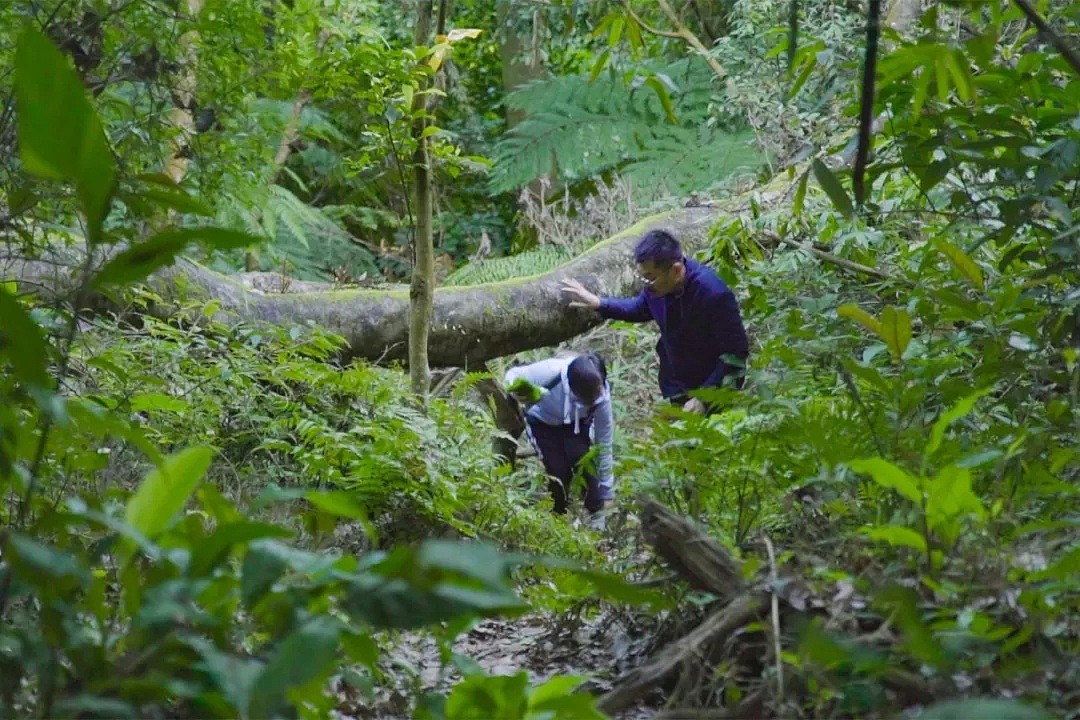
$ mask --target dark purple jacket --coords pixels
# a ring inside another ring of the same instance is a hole
[[[599,313],[603,318],[635,322],[656,321],[660,331],[660,339],[656,348],[660,360],[659,389],[665,398],[674,398],[700,387],[719,386],[723,378],[735,369],[722,359],[727,354],[745,361],[748,355],[748,341],[736,298],[730,289],[713,270],[692,259],[685,259],[686,275],[681,293],[658,297],[645,289],[637,297],[625,299],[601,298]]]

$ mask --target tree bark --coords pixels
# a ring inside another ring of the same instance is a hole
[[[718,206],[690,208],[648,217],[568,263],[542,275],[471,286],[435,289],[427,360],[433,365],[474,369],[487,360],[531,349],[552,346],[581,334],[602,322],[595,312],[569,308],[559,288],[564,278],[578,278],[593,290],[607,296],[626,296],[640,287],[634,273],[633,248],[642,233],[654,227],[669,227],[691,252],[705,245],[709,228],[721,217],[721,207],[739,209],[747,198],[741,202]],[[409,329],[409,293],[404,285],[379,289],[342,289],[329,283],[295,281],[273,273],[220,274],[187,259],[178,259],[174,264],[153,274],[146,282],[164,301],[150,311],[160,316],[174,315],[180,299],[216,301],[215,319],[223,322],[262,321],[277,324],[313,324],[343,336],[345,343],[341,359],[406,360]],[[26,260],[18,256],[18,249],[0,247],[0,280],[15,280],[23,292],[35,293],[53,301],[73,298],[77,277],[74,271],[85,263],[85,247],[77,246],[52,248],[49,259]],[[96,296],[91,307],[103,307],[104,299]]]
[[[540,275],[470,286],[436,288],[427,356],[430,364],[475,370],[485,361],[527,350],[553,346],[577,336],[602,322],[595,312],[569,308],[560,288],[563,279],[576,278],[601,296],[628,296],[641,288],[634,271],[633,248],[648,229],[663,227],[671,230],[691,254],[707,244],[709,228],[721,218],[747,210],[754,200],[760,207],[782,202],[790,191],[790,180],[782,174],[766,185],[710,205],[690,207],[647,217],[562,266]],[[409,295],[406,286],[344,289],[333,284],[294,280],[275,273],[220,274],[189,260],[179,259],[171,266],[156,272],[145,281],[163,300],[149,311],[163,318],[175,314],[179,299],[215,301],[215,319],[222,322],[266,322],[276,324],[316,325],[343,337],[342,360],[407,361]],[[83,244],[50,247],[50,257],[26,260],[16,246],[0,246],[0,281],[15,280],[21,292],[36,293],[48,301],[70,301],[86,259]],[[101,296],[87,298],[93,308],[110,306]],[[96,258],[98,267],[118,247]]]
[[[429,83],[425,74],[414,95],[413,109],[413,176],[415,207],[413,234],[413,262],[410,290],[408,349],[408,361],[412,390],[421,401],[425,403],[430,386],[430,374],[428,346],[432,315],[434,284],[433,209],[428,138],[423,134],[427,127],[427,112],[426,93]],[[419,0],[414,42],[415,46],[427,46],[430,41],[433,7],[433,0]]]
[[[182,34],[179,39],[182,61],[173,90],[174,107],[170,115],[170,119],[177,132],[173,140],[170,154],[164,173],[178,185],[185,177],[187,170],[191,138],[194,133],[194,109],[196,86],[196,66],[198,59],[198,31],[193,29]],[[202,10],[204,0],[186,0],[185,5],[186,21],[194,23]]]

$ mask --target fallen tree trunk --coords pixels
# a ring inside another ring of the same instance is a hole
[[[594,312],[569,308],[559,288],[564,278],[576,278],[603,295],[625,296],[637,289],[632,252],[637,240],[647,229],[660,226],[670,228],[692,250],[704,245],[709,229],[719,216],[719,209],[698,206],[649,217],[547,274],[473,286],[437,288],[428,350],[430,365],[475,368],[487,360],[534,348],[551,346],[576,336],[601,322]],[[262,321],[278,324],[314,324],[345,337],[344,359],[405,360],[407,356],[409,302],[408,289],[338,289],[330,284],[293,281],[282,282],[275,292],[263,292],[249,285],[267,282],[268,273],[258,273],[248,280],[243,273],[227,277],[188,260],[182,259],[150,277],[148,285],[168,302],[154,311],[164,315],[174,312],[175,301],[182,296],[190,300],[216,300],[218,319],[225,321]],[[56,260],[28,262],[13,256],[0,257],[0,280],[16,280],[23,290],[59,297],[71,297],[87,261],[77,247],[68,249]]]

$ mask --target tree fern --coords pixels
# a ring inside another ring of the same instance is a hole
[[[289,262],[296,277],[300,279],[327,279],[331,268],[344,265],[353,275],[376,274],[378,270],[374,255],[366,248],[354,242],[350,234],[331,213],[310,205],[283,186],[265,184],[239,187],[219,211],[219,221],[225,224],[242,228],[266,240],[270,250],[269,259],[276,265],[284,260]]]
[[[654,137],[647,150],[622,168],[622,175],[641,191],[651,190],[656,194],[678,195],[706,187],[720,180],[742,172],[752,172],[760,161],[760,155],[754,145],[754,136],[748,132],[731,134],[708,128],[697,129],[680,127],[674,127]]]
[[[656,95],[642,87],[628,91],[620,76],[604,74],[591,83],[585,75],[560,77],[530,84],[511,94],[506,101],[511,108],[525,112],[527,118],[502,138],[496,146],[492,188],[498,192],[519,188],[545,174],[571,181],[617,168],[633,177],[637,188],[650,188],[659,182],[667,192],[682,193],[708,186],[738,170],[751,168],[760,161],[751,135],[706,127],[714,94],[709,74],[696,64],[684,61],[653,69],[674,87],[673,99],[678,124],[669,123]]]

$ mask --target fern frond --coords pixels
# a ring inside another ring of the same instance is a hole
[[[737,174],[753,172],[761,160],[752,133],[726,134],[717,131],[668,126],[654,136],[647,149],[622,169],[622,175],[640,189],[652,189],[656,194],[682,195],[695,190],[702,190],[719,181]]]
[[[554,245],[545,245],[516,255],[486,259],[465,265],[451,273],[443,282],[443,286],[456,286],[473,285],[529,276],[548,272],[571,259],[571,253],[568,249]]]
[[[617,168],[635,179],[634,187],[664,189],[673,194],[706,187],[736,172],[754,166],[760,161],[749,133],[731,134],[707,126],[715,93],[709,73],[699,64],[685,60],[653,68],[653,72],[665,75],[678,90],[673,96],[678,124],[669,123],[656,95],[644,87],[628,90],[619,76],[607,73],[591,83],[586,75],[559,77],[526,85],[506,98],[510,108],[525,112],[527,117],[499,140],[494,151],[495,166],[490,180],[493,191],[502,192],[521,187],[546,174],[571,181]]]

